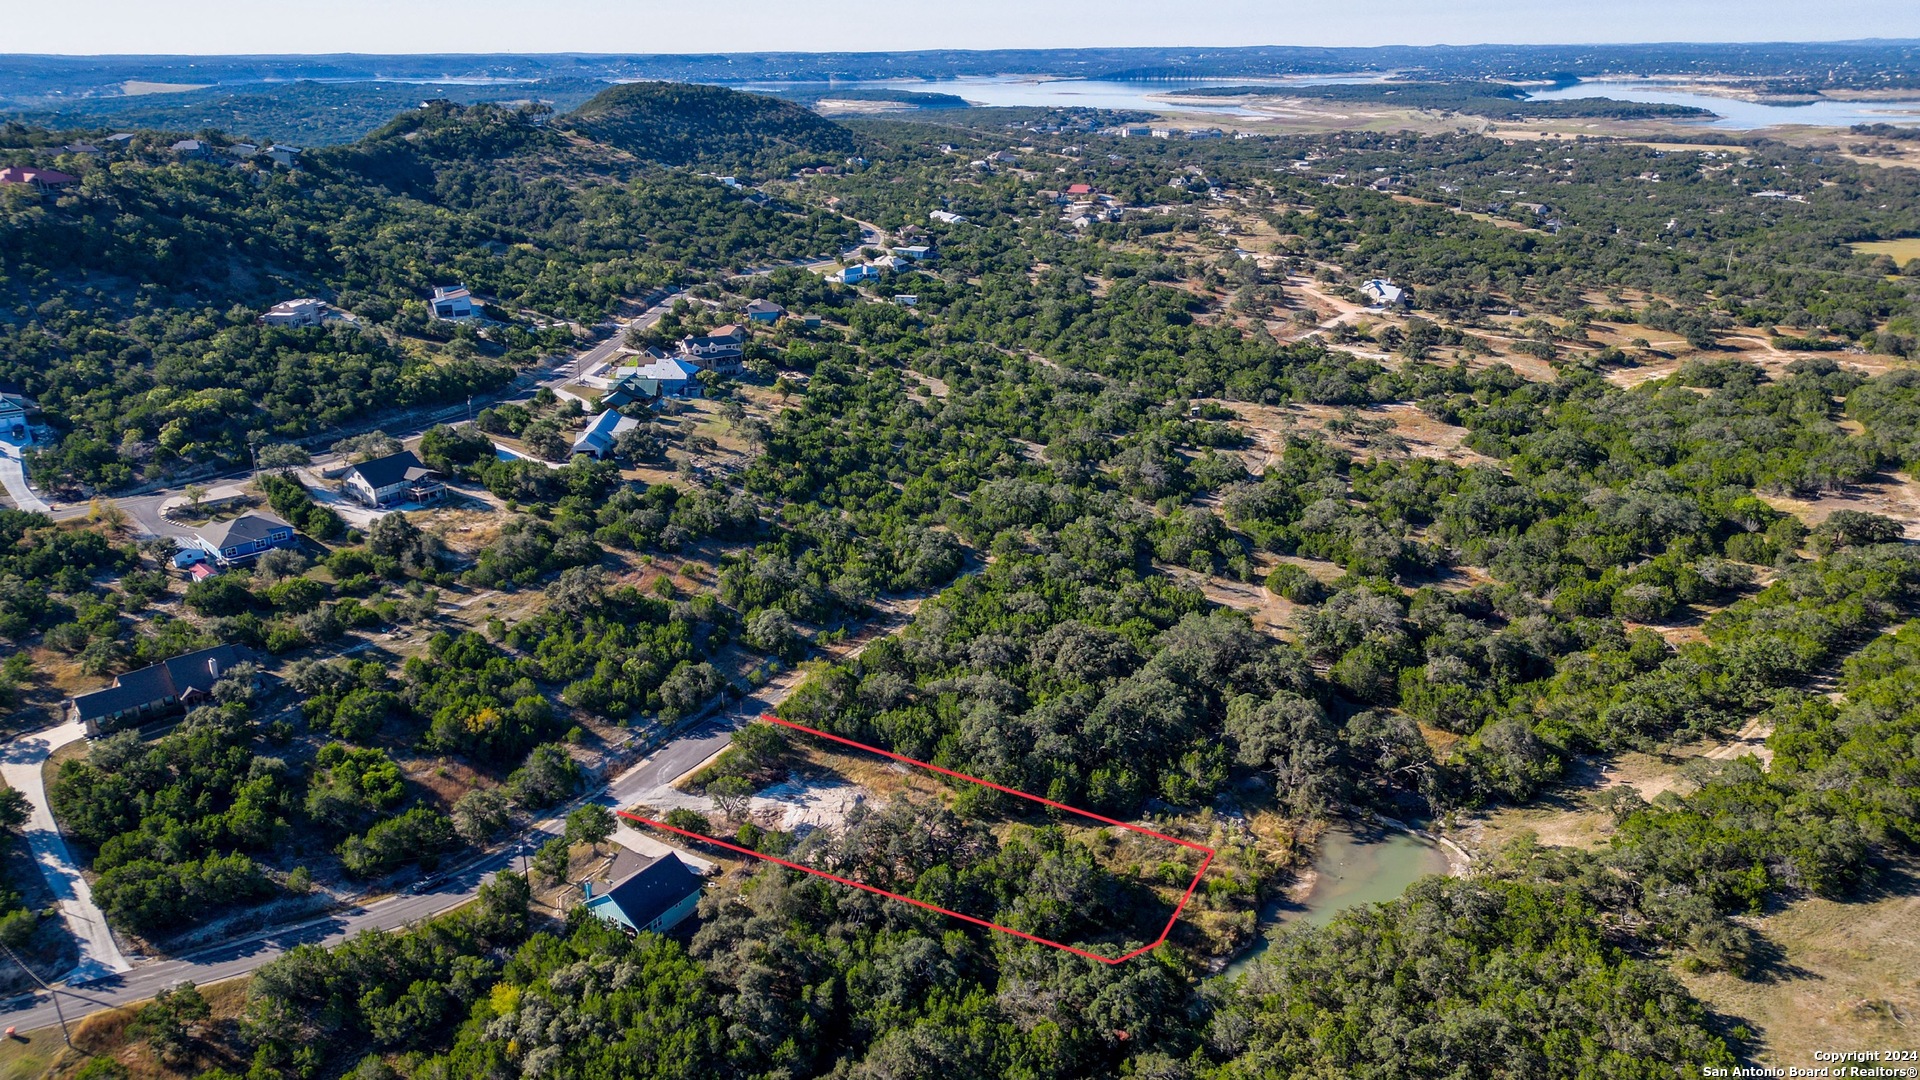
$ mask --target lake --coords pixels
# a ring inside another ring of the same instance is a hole
[[[1083,79],[1041,79],[1028,76],[999,76],[933,80],[897,79],[830,84],[850,89],[893,89],[954,94],[974,104],[991,107],[1076,107],[1163,113],[1208,114],[1253,119],[1266,115],[1238,103],[1170,105],[1155,98],[1190,87],[1264,85],[1284,94],[1285,87],[1378,82],[1387,81],[1387,75],[1344,75],[1269,79],[1201,79],[1176,84]],[[1744,130],[1790,124],[1833,126],[1873,123],[1920,124],[1920,101],[1854,102],[1822,101],[1801,105],[1761,104],[1631,82],[1592,81],[1530,93],[1529,100],[1561,100],[1586,97],[1605,97],[1628,101],[1688,105],[1711,110],[1717,119],[1685,122],[1705,128]],[[828,87],[821,83],[747,83],[740,88],[765,90]]]
[[[1449,873],[1449,861],[1438,845],[1422,837],[1401,831],[1360,834],[1336,828],[1323,835],[1313,865],[1316,880],[1302,903],[1279,902],[1263,914],[1260,938],[1226,967],[1224,977],[1237,977],[1269,947],[1273,933],[1291,927],[1324,925],[1343,909],[1396,899],[1421,877]]]
[[[1636,102],[1688,105],[1706,109],[1717,114],[1717,119],[1690,122],[1709,128],[1746,130],[1781,125],[1849,126],[1857,124],[1882,123],[1909,125],[1920,124],[1920,101],[1885,101],[1863,102],[1819,101],[1801,105],[1763,104],[1636,83],[1595,81],[1531,93],[1528,99],[1545,101],[1597,97]]]
[[[956,95],[979,107],[1071,107],[1152,112],[1208,113],[1255,118],[1263,115],[1236,103],[1169,106],[1153,96],[1174,93],[1183,88],[1201,86],[1273,85],[1277,92],[1286,85],[1323,85],[1333,83],[1380,81],[1369,77],[1348,76],[1269,80],[1248,78],[1230,79],[1201,79],[1177,84],[1081,79],[1044,79],[1022,76],[992,76],[934,80],[898,79],[825,84],[819,83],[748,83],[739,88],[749,90],[825,89],[830,85],[850,89],[890,89]]]

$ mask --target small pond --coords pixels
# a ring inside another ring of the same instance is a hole
[[[1303,902],[1277,901],[1262,913],[1260,938],[1226,967],[1224,976],[1236,977],[1268,949],[1274,932],[1291,927],[1324,925],[1337,913],[1350,907],[1395,899],[1420,877],[1449,872],[1449,861],[1438,844],[1417,835],[1399,831],[1359,833],[1343,828],[1328,831],[1322,838],[1313,865],[1315,880]]]

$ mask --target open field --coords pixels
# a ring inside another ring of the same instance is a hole
[[[1920,257],[1920,237],[1909,237],[1900,239],[1866,242],[1858,242],[1848,245],[1855,251],[1868,256],[1886,255],[1892,258],[1895,263],[1903,266],[1910,260]]]
[[[1796,515],[1809,526],[1816,526],[1837,510],[1849,510],[1873,513],[1894,519],[1903,525],[1907,539],[1920,538],[1920,485],[1903,472],[1877,474],[1870,482],[1850,485],[1845,491],[1821,494],[1810,498],[1768,494],[1759,496],[1776,509]]]
[[[1905,863],[1885,873],[1881,887],[1845,902],[1805,897],[1747,923],[1765,939],[1764,965],[1748,979],[1725,973],[1680,974],[1689,989],[1723,1014],[1740,1017],[1757,1035],[1757,1061],[1777,1067],[1812,1067],[1814,1050],[1913,1048],[1920,1023],[1920,873]]]

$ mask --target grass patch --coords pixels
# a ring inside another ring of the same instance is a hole
[[[1903,266],[1911,259],[1920,258],[1920,236],[1900,239],[1853,243],[1848,246],[1857,253],[1869,256],[1887,255],[1893,259],[1896,264]]]

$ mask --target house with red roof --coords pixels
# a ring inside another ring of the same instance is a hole
[[[73,185],[79,182],[78,177],[57,170],[18,166],[0,168],[0,184],[28,185],[42,191],[48,191]]]

